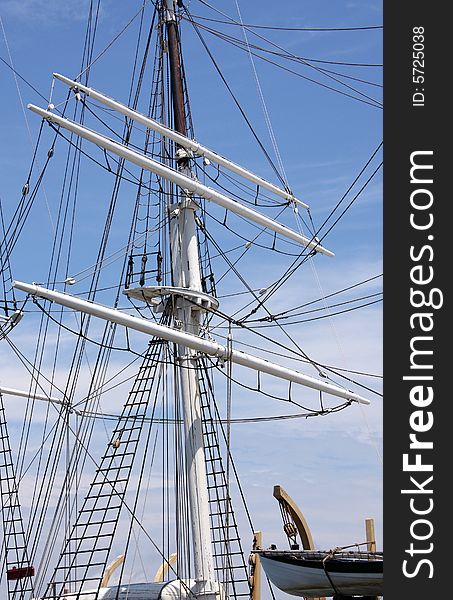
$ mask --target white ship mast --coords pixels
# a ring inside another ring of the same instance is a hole
[[[178,343],[176,362],[180,378],[185,434],[186,470],[188,481],[188,487],[196,588],[195,592],[197,596],[209,600],[218,597],[219,587],[215,579],[209,513],[209,503],[203,439],[200,395],[197,366],[197,352],[193,349]],[[195,217],[195,211],[198,207],[189,191],[181,188],[175,204],[168,207],[170,214],[170,238],[172,262],[172,277],[174,285],[196,292],[202,292]],[[166,21],[174,126],[177,132],[183,135],[187,134],[183,86],[175,10],[175,0],[167,0],[167,8]],[[200,332],[200,307],[192,302],[182,298],[182,302],[174,303],[174,322],[180,322],[182,331],[197,336]],[[190,179],[190,170],[186,152],[180,147],[177,151],[178,172]]]
[[[166,0],[165,23],[167,37],[174,129],[169,128],[90,88],[61,75],[54,76],[75,90],[83,93],[169,139],[175,143],[177,170],[171,168],[83,126],[46,110],[30,105],[30,109],[49,121],[175,184],[180,192],[167,208],[170,222],[170,238],[172,286],[160,286],[160,293],[173,296],[173,327],[164,326],[142,318],[127,315],[120,311],[33,284],[14,282],[14,287],[34,296],[42,297],[59,304],[176,344],[176,362],[184,414],[186,465],[189,496],[195,587],[193,591],[196,597],[205,600],[217,600],[225,596],[215,575],[211,534],[207,478],[202,426],[202,416],[198,375],[198,362],[201,355],[211,356],[262,372],[342,398],[347,401],[369,404],[367,399],[342,387],[220,344],[202,337],[201,325],[204,312],[218,305],[216,299],[203,292],[197,235],[197,211],[199,207],[193,196],[199,196],[239,215],[314,252],[333,257],[332,252],[320,245],[317,239],[307,237],[273,220],[194,179],[189,166],[190,159],[195,155],[205,157],[292,203],[307,207],[288,190],[284,190],[190,139],[187,134],[184,91],[181,72],[180,51],[175,10],[175,0]],[[158,288],[143,287],[125,290],[131,296],[152,297]],[[21,391],[5,388],[5,393],[24,395]],[[55,398],[50,399],[55,402],[62,401]]]

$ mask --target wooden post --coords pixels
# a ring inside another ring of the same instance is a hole
[[[374,519],[368,517],[365,521],[367,547],[368,552],[376,552],[375,528],[374,523]]]
[[[251,600],[261,600],[261,570],[260,559],[259,554],[253,553],[250,555],[251,573],[250,577],[251,591]],[[263,532],[259,531],[254,532],[253,547],[254,550],[261,549],[262,547],[262,533]]]
[[[365,525],[367,548],[368,552],[376,552],[376,543],[374,518],[365,518]],[[379,600],[378,597],[373,597],[369,596],[362,599],[365,600]]]

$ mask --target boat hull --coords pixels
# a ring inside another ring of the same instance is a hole
[[[273,584],[281,590],[291,595],[302,597],[311,598],[336,595],[355,596],[378,596],[383,594],[383,562],[381,554],[355,553],[344,553],[333,558],[326,558],[330,554],[319,552],[291,552],[259,551],[262,567]]]

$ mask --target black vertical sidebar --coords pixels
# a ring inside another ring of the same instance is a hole
[[[453,177],[453,151],[451,95],[453,26],[444,3],[413,0],[396,2],[387,0],[384,5],[384,233],[384,586],[384,597],[388,600],[435,600],[453,597],[453,528],[452,521],[453,493],[448,481],[453,480],[453,398],[451,382],[453,374],[453,320],[451,310],[451,289],[453,246],[452,210],[453,194],[448,181]]]

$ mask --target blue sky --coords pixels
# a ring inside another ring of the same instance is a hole
[[[320,549],[364,540],[364,518],[375,517],[379,545],[382,549],[382,467],[379,455],[382,439],[382,397],[371,395],[372,407],[354,406],[340,414],[319,418],[278,423],[234,425],[231,439],[257,527],[263,529],[265,542],[285,546],[278,508],[272,496],[272,485],[281,484],[299,502]],[[254,59],[256,71],[290,186],[297,196],[309,204],[315,225],[321,224],[355,178],[382,139],[382,111]],[[79,73],[86,23],[88,1],[3,0],[0,9],[4,30],[0,32],[0,56],[48,99],[54,71],[73,77]],[[335,258],[318,257],[291,279],[283,292],[273,298],[270,308],[277,312],[382,273],[382,206],[381,179],[379,173],[322,243],[337,254]],[[273,173],[187,22],[183,24],[184,53],[196,139],[275,182]],[[382,346],[380,303],[342,316],[291,327],[291,332],[309,355],[328,365],[380,374]],[[28,172],[40,119],[22,107],[30,102],[46,107],[46,102],[0,62],[2,120],[0,126],[0,194],[6,222],[12,215]],[[382,25],[382,2],[335,0],[290,0],[284,4],[243,0],[239,4],[244,22],[276,26],[341,28]],[[378,64],[382,63],[382,31],[301,32],[258,30],[259,34],[299,56],[322,61]],[[24,281],[44,281],[61,181],[61,164],[57,156],[12,258],[13,276]],[[274,155],[248,55],[204,33],[217,61],[270,154]],[[121,101],[127,101],[129,81],[138,19],[92,67],[90,85]],[[111,185],[111,179],[98,177],[88,164],[86,183],[80,186],[80,254],[72,266],[76,272],[94,263],[88,251],[97,241],[97,218],[103,218],[103,185]],[[110,0],[102,3],[94,55],[100,53],[140,8],[141,2],[118,3]],[[264,269],[263,258],[254,248],[240,264],[241,273],[256,287],[265,287],[288,267],[290,260],[269,257]],[[240,390],[232,408],[234,416],[259,416],[295,411],[252,395],[241,402]],[[380,85],[381,69],[312,63]],[[22,377],[6,348],[2,347],[2,386],[21,387],[11,379]],[[284,63],[304,75],[338,88],[336,83],[308,67]],[[221,19],[221,15],[194,0],[188,5],[192,14]],[[31,339],[24,321],[13,334],[16,343],[25,348]],[[347,80],[348,84],[379,100],[381,88]],[[235,0],[221,0],[214,6],[238,20]],[[127,194],[134,193],[126,184],[117,225],[128,213]],[[56,83],[51,101],[57,104],[65,99],[66,87]],[[37,163],[43,165],[50,133],[46,130]],[[377,293],[383,283],[378,279],[362,288],[363,293]],[[111,252],[123,245],[123,235],[113,234]],[[360,381],[377,390],[380,379],[364,378]],[[222,290],[227,294],[237,282],[226,277]],[[223,26],[222,30],[240,37],[240,28]],[[225,299],[221,309],[234,311],[234,301]],[[378,157],[361,181],[362,185],[380,161]],[[20,408],[9,405],[13,418],[20,419]],[[248,33],[250,43],[261,45],[263,41]],[[213,264],[220,274],[226,267],[218,260]],[[294,219],[284,215],[282,219],[294,229]],[[219,238],[228,247],[235,243],[226,236]],[[232,218],[234,228],[243,224]],[[244,380],[253,376],[240,372]]]

